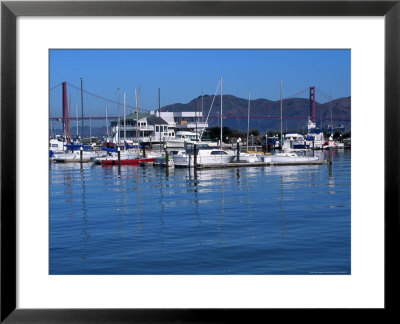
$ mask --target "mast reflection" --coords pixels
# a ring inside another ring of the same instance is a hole
[[[82,238],[82,243],[81,258],[83,259],[87,259],[88,252],[87,249],[88,245],[88,241],[90,236],[87,229],[88,225],[87,209],[86,198],[86,186],[84,168],[80,168],[80,177],[82,189],[81,188],[82,196],[82,221],[83,221],[81,234]]]

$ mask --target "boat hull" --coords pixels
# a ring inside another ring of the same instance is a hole
[[[310,157],[304,156],[298,156],[295,154],[277,154],[275,155],[271,155],[270,157],[271,159],[271,163],[302,163],[315,161],[319,160],[319,158],[314,156]]]
[[[200,165],[207,165],[222,164],[231,163],[235,156],[234,155],[206,156],[198,155],[197,158],[197,164]],[[173,158],[175,168],[176,167],[193,167],[194,165],[194,156],[192,155],[175,155]]]
[[[80,163],[81,161],[80,154],[79,150],[78,152],[70,153],[61,153],[55,154],[53,155],[52,160],[58,163]],[[94,152],[86,152],[84,151],[82,155],[82,162],[85,163],[90,162],[93,158],[97,156],[98,155]]]
[[[124,159],[120,160],[120,165],[139,165],[143,163],[152,163],[156,161],[156,159],[154,158],[141,158],[137,159]],[[103,165],[111,165],[109,166],[117,165],[119,164],[118,159],[102,159],[104,160],[100,160],[100,164]]]

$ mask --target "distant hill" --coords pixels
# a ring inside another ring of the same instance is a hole
[[[280,101],[273,101],[265,99],[255,99],[250,101],[250,129],[256,128],[263,132],[280,129]],[[330,108],[332,104],[332,114],[334,128],[342,123],[346,131],[351,130],[351,97],[344,97],[322,104],[316,102],[316,112],[317,126],[321,128],[321,119],[323,128],[330,124],[331,112]],[[309,100],[304,98],[291,98],[283,100],[283,131],[298,130],[306,128],[309,112]],[[223,125],[234,129],[247,130],[248,100],[230,95],[223,95]],[[160,109],[163,111],[194,111],[196,102],[197,111],[201,111],[202,98],[199,97],[185,104],[178,103],[165,106]],[[208,122],[210,127],[219,126],[220,100],[220,96],[216,96]],[[210,108],[213,98],[211,95],[203,95],[203,114],[206,118]]]

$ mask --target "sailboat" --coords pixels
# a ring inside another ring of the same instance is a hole
[[[179,151],[175,154],[173,156],[174,165],[177,167],[194,167],[194,154],[196,154],[196,158],[198,165],[203,165],[224,164],[232,162],[235,156],[233,151],[229,151],[222,149],[223,141],[222,142],[223,134],[222,130],[223,108],[223,80],[221,76],[220,80],[221,88],[221,99],[220,116],[221,120],[220,127],[221,125],[220,138],[219,149],[211,147],[208,143],[201,142],[197,142],[185,143],[185,150]],[[196,144],[196,151],[195,153],[194,146]],[[211,112],[212,104],[210,110]]]
[[[245,162],[249,163],[260,162],[259,154],[255,153],[249,153],[249,146],[248,148],[249,140],[249,134],[250,114],[250,91],[248,94],[248,110],[247,127],[246,146],[246,152],[239,152],[239,161],[237,162]],[[240,146],[241,139],[238,140]]]
[[[118,160],[118,148],[116,152],[108,152],[106,156],[102,157],[97,157],[92,159],[95,164],[108,165],[118,165],[119,163],[122,165],[139,165],[143,163],[152,163],[156,161],[156,158],[151,157],[149,158],[140,157],[140,154],[131,150],[125,150],[119,151],[120,157]]]

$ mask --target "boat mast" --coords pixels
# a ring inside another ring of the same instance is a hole
[[[196,135],[196,142],[198,139],[198,135],[197,120],[197,108],[196,103],[197,99],[195,99],[195,117],[196,129],[196,133],[195,131]]]
[[[81,103],[82,117],[81,126],[82,130],[81,128],[82,136],[82,143],[83,145],[84,133],[84,115],[83,110],[84,112],[83,103],[83,81],[82,77],[80,78],[81,84]]]
[[[248,118],[247,133],[247,137],[246,144],[247,142],[246,149],[248,152],[248,148],[249,134],[249,124],[250,108],[250,91],[248,94]]]
[[[55,137],[52,135],[53,131],[53,125],[52,114],[50,110],[50,138],[51,138]]]
[[[78,124],[79,126],[78,117],[78,105],[76,102],[76,135],[78,138]]]
[[[281,118],[280,125],[281,139],[280,144],[282,150],[283,142],[283,136],[282,131],[283,133],[282,126],[282,83],[283,83],[281,79],[280,84],[280,120]]]
[[[160,105],[160,88],[158,88],[158,105],[159,119],[160,117],[160,108],[161,110]],[[162,151],[161,136],[161,125],[159,125],[160,142],[159,147],[160,145],[160,152]]]
[[[137,146],[139,145],[138,134],[138,127],[139,107],[139,101],[140,91],[140,87],[139,85],[138,91],[136,94],[136,89],[135,87],[136,104],[136,138]],[[139,130],[139,134],[140,136],[140,132]]]
[[[106,123],[107,137],[107,141],[109,137],[108,120],[108,108],[106,103]]]
[[[89,135],[89,143],[91,143],[91,136],[92,138],[91,134],[92,120],[92,107],[90,107],[90,118],[89,122],[90,120]]]
[[[330,92],[330,98],[329,96],[330,100],[330,113],[331,117],[330,115],[331,119],[331,134],[333,139],[333,128],[332,113],[332,103],[331,90]]]
[[[89,127],[89,143],[91,143],[92,139],[92,107],[90,107],[90,112]]]
[[[204,120],[204,109],[203,96],[203,92],[205,91],[202,91],[202,123]]]
[[[126,141],[126,94],[124,91],[124,141]],[[124,148],[126,151],[126,148],[124,144]]]
[[[217,87],[214,94],[213,99],[211,103],[211,105],[206,119],[205,122],[207,125],[208,119],[212,110],[215,99],[219,88],[220,83],[220,79],[217,86]],[[205,129],[205,126],[204,128],[203,126],[202,131],[200,135],[200,141],[204,133]]]
[[[160,88],[158,88],[158,109],[159,117],[161,117],[160,114]]]
[[[116,140],[117,138],[117,143],[119,146],[120,138],[120,88],[117,88],[118,100],[118,118],[117,131],[117,135]]]
[[[221,76],[221,100],[220,117],[220,147],[222,150],[222,143],[223,131],[222,127],[223,111],[223,80]]]
[[[137,90],[135,87],[135,96],[136,112],[136,123],[135,136],[135,140],[137,144],[138,142],[138,130],[137,132],[138,126],[138,101]],[[135,150],[136,152],[136,149]]]
[[[70,133],[71,116],[71,93],[69,96],[69,106],[68,119],[69,117],[68,122],[68,141],[66,142],[70,143],[71,134]]]

